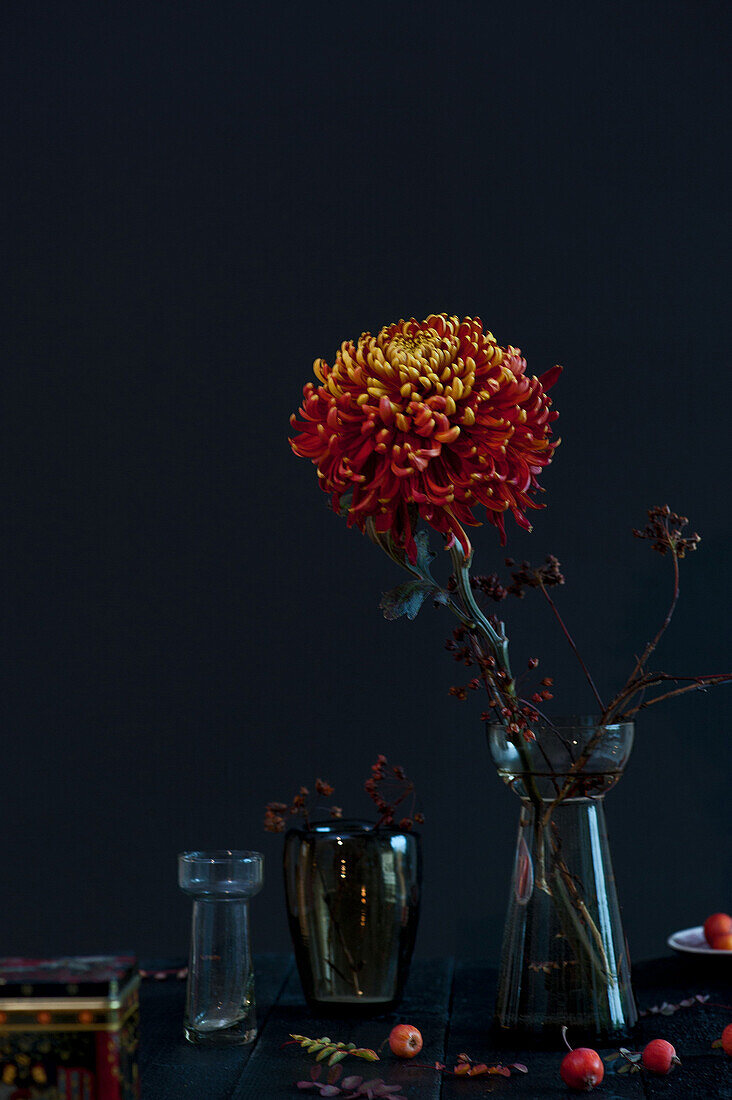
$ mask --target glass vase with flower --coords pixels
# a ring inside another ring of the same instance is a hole
[[[479,507],[505,543],[505,517],[510,514],[521,528],[531,530],[527,510],[538,508],[539,478],[557,450],[551,427],[557,416],[548,392],[560,378],[560,366],[531,377],[518,347],[500,347],[478,318],[431,315],[424,321],[401,321],[342,344],[332,367],[319,358],[314,363],[317,384],[306,383],[299,417],[291,417],[293,452],[315,463],[320,485],[349,526],[356,526],[411,576],[381,599],[386,618],[415,617],[426,600],[447,607],[459,621],[447,646],[474,674],[468,683],[449,689],[460,700],[483,688],[487,694],[486,722],[491,755],[500,775],[521,798],[518,842],[501,963],[496,1021],[505,1030],[536,1035],[572,1023],[600,1037],[625,1034],[635,1021],[628,956],[616,898],[604,824],[603,797],[621,775],[630,751],[636,714],[666,698],[732,680],[732,674],[681,676],[649,671],[648,662],[671,619],[679,594],[679,562],[698,546],[699,536],[684,534],[688,521],[667,506],[649,509],[647,528],[633,533],[673,560],[673,598],[661,627],[636,660],[627,681],[608,704],[604,702],[549,590],[564,581],[555,556],[538,567],[506,559],[511,579],[471,574],[473,550],[465,528],[479,524],[474,511]],[[491,605],[529,589],[541,592],[587,679],[597,712],[593,719],[552,720],[543,713],[554,683],[548,675],[529,685],[540,661],[531,657],[519,677],[512,672],[506,628]],[[441,533],[452,560],[452,573],[444,584],[434,577],[426,527]]]

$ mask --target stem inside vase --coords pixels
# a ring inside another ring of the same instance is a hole
[[[489,746],[500,775],[522,800],[514,871],[502,950],[496,1018],[501,1029],[535,1035],[557,1033],[564,1023],[599,1038],[626,1035],[638,1019],[630,982],[630,965],[622,926],[605,826],[603,797],[621,775],[632,745],[632,722],[598,729],[589,719],[536,728],[537,741],[518,747],[510,740],[503,726],[489,726]]]

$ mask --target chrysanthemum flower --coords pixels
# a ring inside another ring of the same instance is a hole
[[[463,527],[479,525],[473,510],[481,506],[505,543],[504,514],[510,511],[521,528],[530,529],[525,510],[540,507],[533,499],[541,469],[550,462],[557,443],[551,440],[551,423],[557,416],[546,393],[562,369],[555,366],[540,377],[528,376],[519,348],[500,348],[478,318],[459,319],[442,313],[418,322],[413,319],[386,326],[375,336],[364,332],[357,343],[343,342],[332,367],[318,358],[313,367],[319,384],[306,383],[299,418],[290,417],[297,434],[289,441],[296,454],[314,461],[322,489],[331,495],[333,508],[341,512],[343,495],[352,493],[347,509],[348,524],[363,529],[371,518],[377,532],[389,531],[396,545],[405,548],[410,561],[416,560],[414,529],[418,515],[442,534],[455,536],[468,556],[472,548]]]

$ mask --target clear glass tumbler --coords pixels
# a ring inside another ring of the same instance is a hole
[[[180,888],[193,899],[193,912],[184,1029],[185,1036],[190,1042],[209,1045],[244,1044],[253,1041],[257,1034],[248,901],[261,889],[263,882],[263,854],[254,851],[217,850],[184,852],[178,856],[178,880]]]

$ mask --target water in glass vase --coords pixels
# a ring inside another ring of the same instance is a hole
[[[313,822],[308,828],[289,830],[285,839],[284,866],[288,915],[298,969],[307,1003],[317,1012],[370,1013],[390,1010],[399,1002],[407,978],[419,914],[421,874],[421,848],[418,834],[358,821]]]
[[[630,963],[621,919],[606,832],[603,799],[622,774],[632,746],[633,723],[622,723],[600,727],[590,719],[559,720],[532,728],[537,740],[519,744],[509,739],[504,726],[489,725],[488,736],[492,758],[502,778],[521,799],[516,854],[501,956],[496,1012],[497,1025],[503,1032],[539,1036],[555,1041],[563,1025],[597,1039],[626,1036],[638,1018],[630,980]]]

